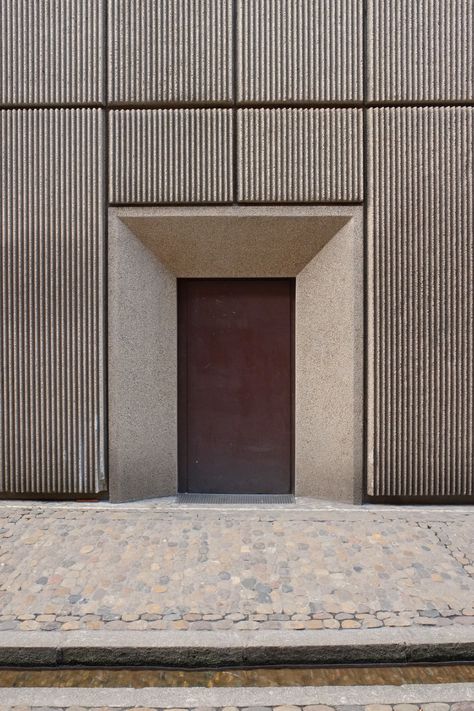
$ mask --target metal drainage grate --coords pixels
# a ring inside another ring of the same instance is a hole
[[[226,494],[208,494],[180,493],[177,498],[178,503],[183,504],[211,504],[215,505],[234,504],[260,504],[258,505],[267,504],[273,505],[292,504],[296,503],[293,495],[284,494],[278,495],[274,495],[258,494],[254,495]]]

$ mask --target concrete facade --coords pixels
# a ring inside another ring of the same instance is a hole
[[[297,453],[296,492],[346,500],[362,496],[449,499],[474,496],[474,359],[473,232],[474,10],[470,0],[386,2],[382,0],[95,0],[23,2],[4,0],[0,9],[0,174],[2,239],[0,489],[7,496],[79,496],[108,492],[116,499],[173,492],[175,458],[174,395],[174,283],[177,274],[243,276],[251,266],[261,275],[297,275],[298,333],[296,399],[301,446]],[[194,248],[191,268],[186,250],[173,248],[172,234],[184,235],[199,210],[209,208],[210,234]],[[243,217],[253,206],[276,225],[273,239],[250,235]],[[162,231],[165,206],[177,210],[178,233]],[[229,246],[211,237],[224,208]],[[343,215],[348,219],[326,242],[327,220]],[[311,230],[289,240],[298,219],[313,219]],[[144,408],[138,416],[125,395],[135,387]],[[167,389],[170,418],[160,402],[161,388]],[[137,425],[152,412],[153,432]]]

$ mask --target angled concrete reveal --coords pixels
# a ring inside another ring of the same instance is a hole
[[[109,468],[110,495],[113,501],[175,494],[177,485],[177,408],[176,277],[296,277],[295,414],[295,494],[345,501],[359,501],[362,493],[363,335],[363,236],[361,207],[319,207],[117,208],[109,210]]]

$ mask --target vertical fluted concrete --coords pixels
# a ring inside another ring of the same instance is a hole
[[[106,488],[104,460],[104,403],[103,352],[104,332],[102,291],[104,206],[101,151],[102,119],[100,110],[0,110],[0,140],[2,159],[0,164],[2,297],[1,304],[1,387],[2,407],[0,425],[0,490],[8,493],[73,494],[98,492]]]
[[[238,16],[238,101],[267,103],[316,101],[335,102],[362,100],[362,57],[363,35],[362,29],[363,9],[363,0],[255,0],[237,0]]]
[[[368,168],[368,309],[369,346],[368,439],[369,492],[380,496],[449,495],[473,494],[473,341],[473,218],[474,3],[468,0],[15,0],[0,2],[0,84],[2,309],[1,314],[2,405],[0,426],[1,490],[11,493],[90,493],[105,488],[104,329],[102,306],[104,215],[107,205],[186,205],[239,203],[361,203],[364,199],[363,170]],[[385,108],[363,108],[363,53],[366,57],[367,103]],[[363,166],[364,111],[371,115]],[[115,109],[103,116],[97,108],[106,102]],[[367,37],[363,37],[363,12],[367,9]],[[108,147],[103,145],[108,121]]]
[[[53,105],[76,104],[87,106],[101,102],[103,98],[103,29],[105,8],[102,0],[3,0],[0,4],[0,106],[25,105]]]
[[[474,336],[474,257],[473,244],[474,222],[474,108],[391,108],[371,110],[370,115],[369,269],[370,334],[369,449],[369,493],[377,495],[428,496],[474,494],[473,460]]]
[[[109,52],[109,78],[110,100],[114,103],[140,103],[215,102],[229,101],[232,97],[232,0],[108,0]]]
[[[110,158],[109,191],[110,201],[117,204],[138,203],[221,203],[232,201],[232,111],[219,109],[205,109],[191,110],[177,109],[173,110],[133,110],[113,111],[110,116]]]
[[[368,0],[368,77],[369,99],[388,102],[405,101],[421,102],[428,101],[474,101],[474,3],[470,0]]]
[[[238,111],[238,200],[244,202],[360,202],[363,196],[362,165],[362,111],[357,109],[244,109]]]

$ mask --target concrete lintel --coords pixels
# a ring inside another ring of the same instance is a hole
[[[262,216],[271,217],[319,217],[346,216],[350,218],[361,209],[361,205],[341,204],[339,205],[240,205],[191,206],[150,206],[116,207],[110,208],[110,213],[116,215],[119,219],[130,218],[183,217],[258,217]]]

